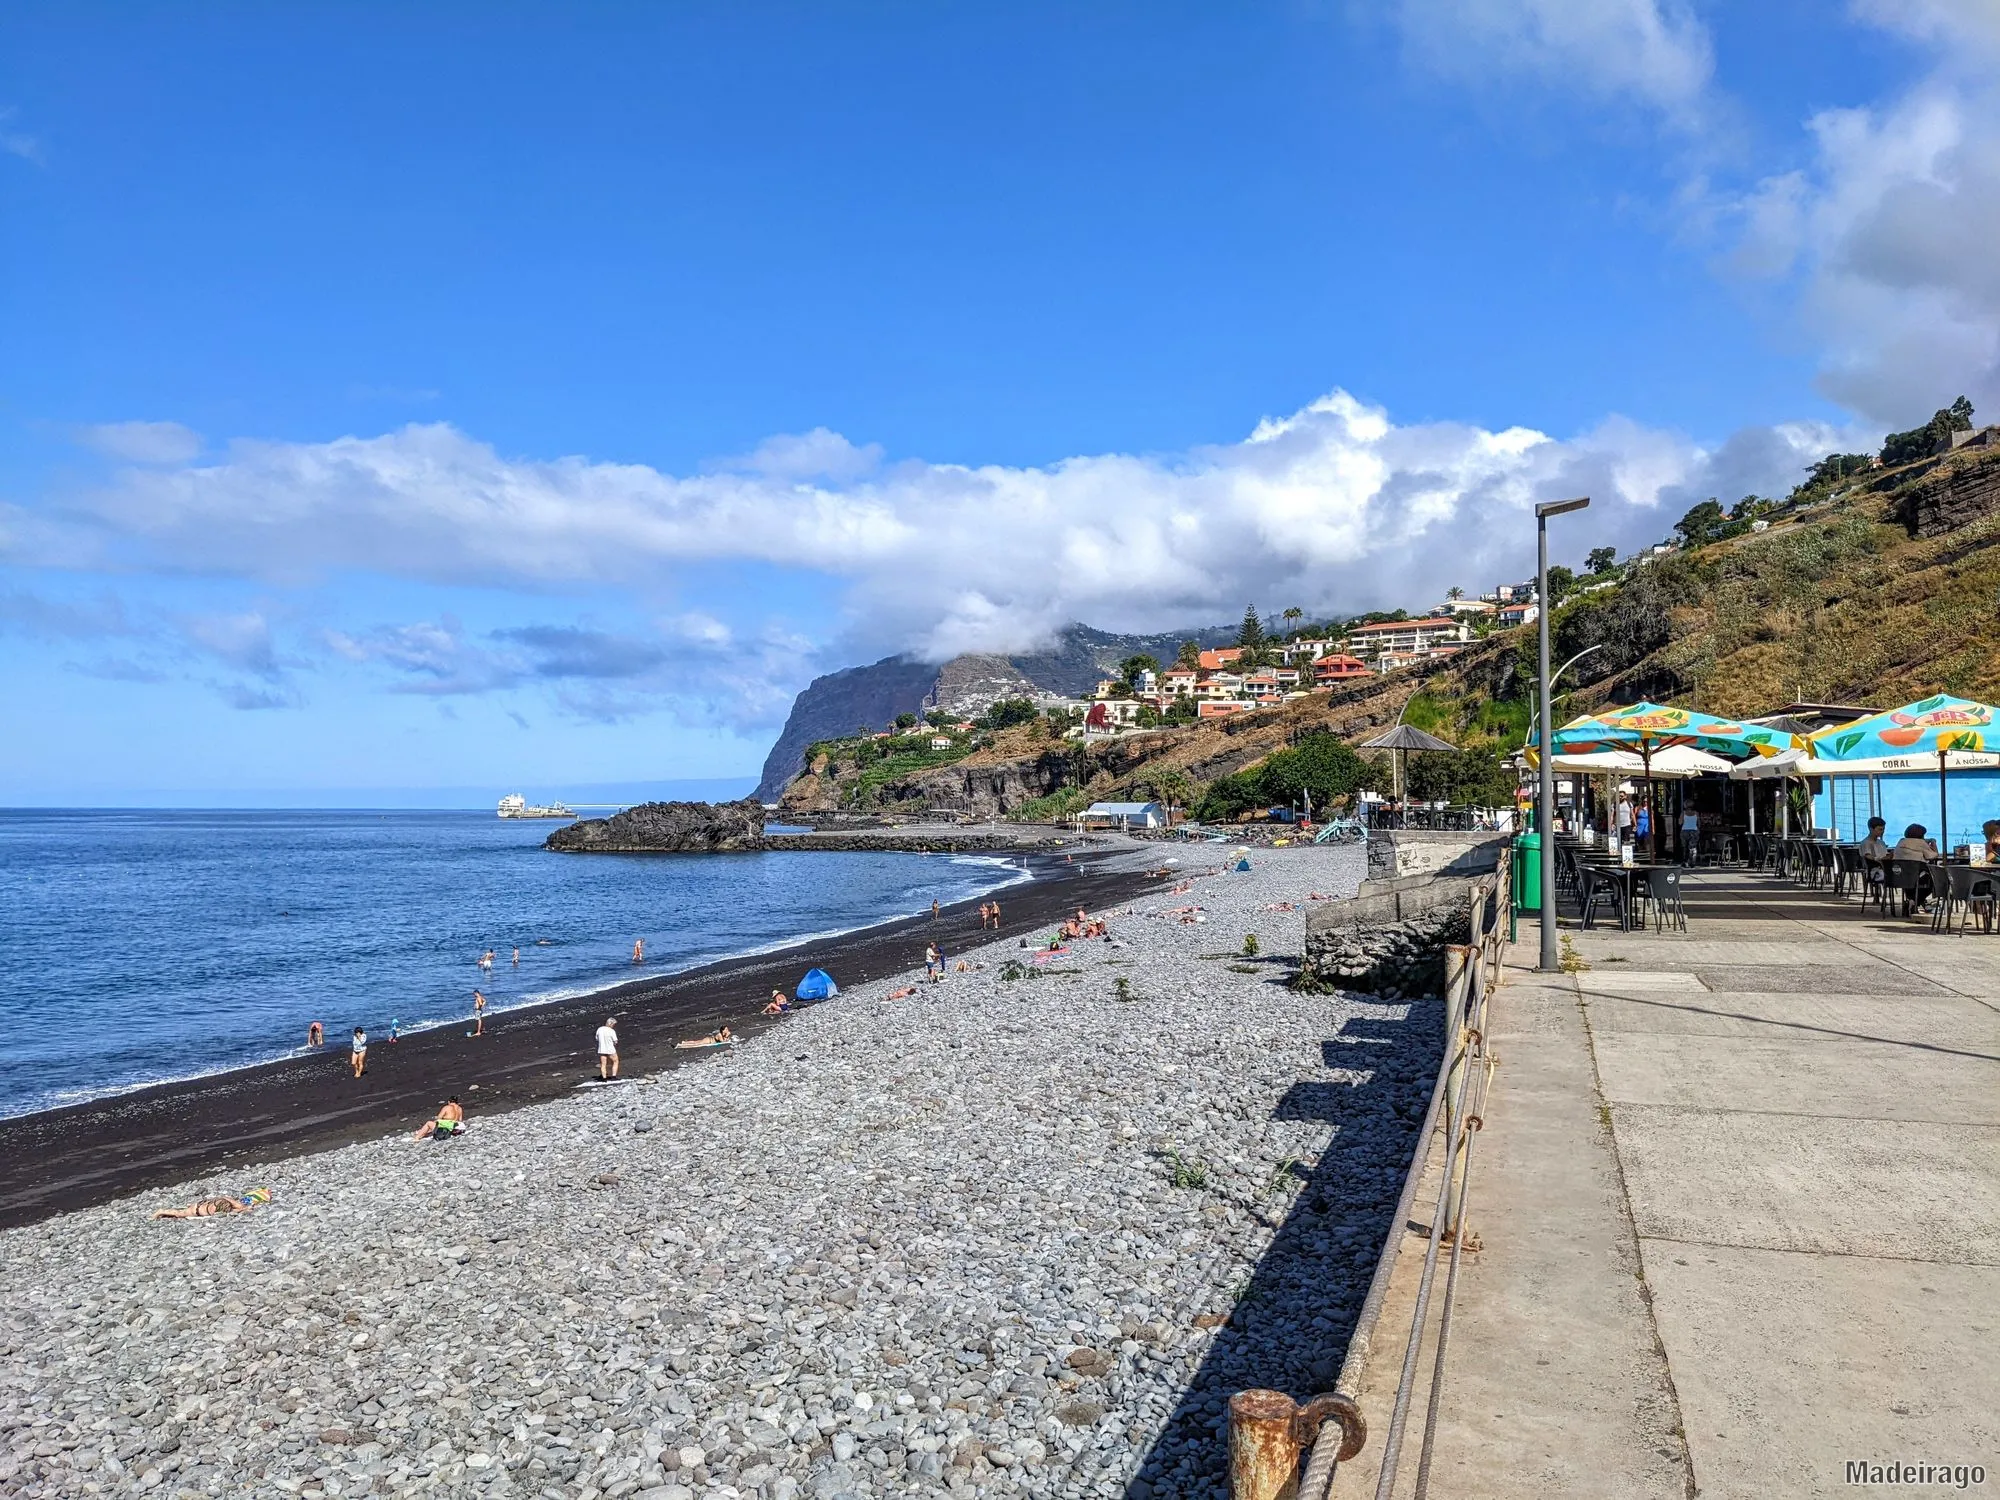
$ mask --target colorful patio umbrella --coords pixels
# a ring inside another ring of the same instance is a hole
[[[1949,849],[1947,774],[1957,756],[1973,756],[2000,747],[2000,732],[1995,731],[1996,708],[1979,702],[1938,694],[1911,704],[1817,732],[1806,739],[1812,757],[1822,762],[1891,761],[1906,759],[1914,766],[1919,757],[1935,756],[1939,785],[1940,811],[1939,848]]]
[[[1635,751],[1640,755],[1647,785],[1647,805],[1651,804],[1651,757],[1660,750],[1683,746],[1722,757],[1769,757],[1804,746],[1800,737],[1777,727],[1742,723],[1690,710],[1644,702],[1571,722],[1552,736],[1552,750],[1566,754],[1587,754],[1607,750]],[[1656,850],[1659,840],[1657,827],[1651,832]]]

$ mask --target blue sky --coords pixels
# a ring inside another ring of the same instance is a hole
[[[1920,420],[1959,392],[2000,403],[2000,292],[1987,251],[2000,224],[2000,19],[1976,0],[1685,5],[1678,0],[1404,0],[1390,5],[1032,7],[0,7],[0,647],[33,729],[0,746],[0,803],[479,795],[753,774],[792,693],[815,673],[896,650],[1015,649],[1069,619],[1140,629],[1234,617],[1246,602],[1329,611],[1407,603],[1521,570],[1532,499],[1579,488],[1599,497],[1572,546],[1651,540],[1694,498],[1783,488],[1810,457]]]

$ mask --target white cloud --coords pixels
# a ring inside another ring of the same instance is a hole
[[[189,462],[201,453],[204,444],[201,436],[178,423],[167,421],[129,421],[87,426],[79,430],[78,437],[87,446],[116,459],[142,464],[171,465]]]
[[[178,622],[181,635],[188,645],[228,666],[271,680],[279,679],[284,669],[279,657],[270,622],[260,610],[232,614],[201,614],[185,616]]]
[[[1630,99],[1692,124],[1714,73],[1710,35],[1685,0],[1399,0],[1395,12],[1414,60],[1431,69],[1460,79],[1481,80],[1512,73],[1602,99]]]
[[[1597,504],[1565,532],[1565,551],[1652,539],[1715,485],[1783,491],[1830,442],[1827,432],[1788,427],[1740,437],[1712,454],[1687,439],[1618,419],[1566,442],[1521,427],[1495,432],[1459,424],[1396,425],[1384,411],[1338,391],[1237,441],[1158,458],[1104,453],[1033,468],[897,463],[845,482],[807,483],[754,471],[672,476],[641,465],[509,458],[442,423],[323,443],[234,442],[220,462],[135,471],[73,501],[65,521],[97,532],[101,563],[289,578],[343,569],[536,588],[614,585],[645,593],[719,561],[753,562],[832,575],[847,583],[838,620],[854,648],[914,649],[935,655],[1026,646],[1074,618],[1112,627],[1161,628],[1236,615],[1248,600],[1330,609],[1421,604],[1446,585],[1517,575],[1530,562],[1534,500],[1588,492]],[[471,657],[461,636],[435,625],[381,638],[346,638],[347,648],[439,685],[536,674],[534,641],[481,642]],[[660,628],[680,659],[707,652],[721,681],[761,654],[797,653],[791,640],[737,639],[721,621],[694,615]]]
[[[0,109],[0,151],[27,161],[34,165],[46,166],[46,159],[42,142],[34,135],[11,128],[10,123],[19,111],[15,107]]]
[[[1768,178],[1739,205],[1744,233],[1733,262],[1740,271],[1796,282],[1800,320],[1822,350],[1820,384],[1830,398],[1883,426],[1912,426],[1962,392],[1991,418],[2000,402],[2000,172],[2000,94],[1990,86],[1955,82],[1940,71],[1885,107],[1826,110],[1809,122],[1815,150],[1810,167]]]
[[[2000,7],[1991,0],[1854,0],[1852,10],[1858,18],[1916,41],[1988,56],[2000,54]]]
[[[531,687],[551,688],[554,703],[573,716],[600,722],[630,719],[665,710],[681,718],[723,723],[738,730],[781,720],[793,694],[809,675],[810,643],[773,626],[743,635],[706,616],[691,615],[665,622],[648,634],[620,633],[573,625],[524,625],[472,635],[454,618],[383,627],[360,633],[326,632],[326,646],[344,660],[387,668],[395,691],[442,699]]]

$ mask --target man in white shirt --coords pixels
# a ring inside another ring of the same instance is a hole
[[[617,1078],[619,1070],[618,1039],[615,1027],[615,1017],[608,1017],[597,1030],[596,1035],[601,1081]]]

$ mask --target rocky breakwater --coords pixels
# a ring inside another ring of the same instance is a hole
[[[912,991],[914,974],[866,983],[702,1064],[502,1115],[473,1114],[464,1138],[439,1145],[398,1136],[227,1174],[0,1233],[0,1494],[577,1496],[786,1500],[952,1495],[1207,1500],[1224,1495],[1226,1398],[1256,1384],[1307,1394],[1331,1381],[1388,1227],[1438,1060],[1435,1010],[1287,988],[1298,906],[1355,886],[1359,850],[1288,849],[1257,857],[1253,872],[1189,875],[1109,917],[1111,937],[1037,962],[1014,942],[951,948],[972,967]],[[149,1222],[153,1206],[262,1183],[275,1195],[265,1209],[193,1222]],[[1265,941],[1256,962],[1238,958],[1254,931]]]
[[[753,799],[718,804],[674,801],[641,804],[604,819],[581,820],[555,830],[544,843],[547,849],[564,852],[648,853],[657,852],[739,852],[765,849],[764,808]]]
[[[1444,947],[1470,942],[1471,898],[1475,882],[1497,869],[1504,836],[1472,834],[1401,833],[1373,838],[1368,854],[1370,872],[1400,869],[1406,855],[1421,873],[1383,876],[1364,882],[1355,898],[1314,907],[1308,911],[1299,987],[1310,990],[1353,990],[1389,997],[1415,998],[1442,994],[1445,977]]]

